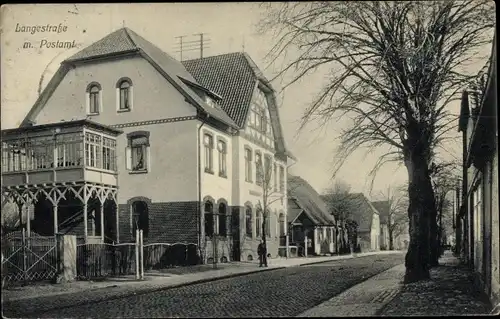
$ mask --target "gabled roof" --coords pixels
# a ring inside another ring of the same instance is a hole
[[[335,218],[331,215],[327,206],[313,187],[306,181],[300,177],[288,174],[287,186],[289,199],[295,202],[310,218],[314,222],[319,225],[335,225]],[[292,210],[288,217],[289,222],[294,221],[292,220],[299,216]],[[297,215],[295,216],[289,216],[291,215]]]
[[[183,81],[178,77],[181,77],[195,84],[199,85],[196,80],[184,67],[181,63],[133,31],[127,28],[123,28],[111,33],[75,54],[61,63],[61,66],[44,90],[24,120],[22,125],[27,125],[43,106],[50,97],[69,70],[71,65],[77,63],[84,63],[85,61],[109,57],[116,57],[128,54],[138,54],[143,57],[164,76],[166,80],[174,86],[178,91],[184,95],[189,102],[202,111],[230,126],[237,128],[236,124],[219,106],[213,107],[208,105]]]
[[[351,219],[357,222],[359,232],[366,232],[371,230],[373,214],[380,214],[377,210],[370,202],[363,193],[349,193],[351,194],[342,195],[342,200],[347,201],[349,204],[350,209],[349,214]],[[331,200],[335,200],[335,194],[328,194],[324,195],[321,195],[321,197],[325,202],[329,202]]]
[[[278,142],[277,145],[278,150],[293,158],[293,155],[286,151],[278,113],[275,92],[271,85],[249,55],[243,52],[231,53],[197,59],[183,61],[182,63],[186,68],[196,79],[198,83],[220,95],[222,99],[219,103],[224,111],[229,115],[240,128],[245,127],[252,99],[255,91],[259,84],[264,86],[267,91],[271,92],[270,97],[269,110],[271,118],[273,122],[273,131]]]
[[[390,209],[390,205],[389,201],[374,201],[376,202],[371,202],[371,203],[379,213],[380,215],[380,223],[383,224],[387,224],[389,219]]]
[[[246,116],[256,85],[256,77],[255,73],[249,64],[246,55],[242,53],[231,53],[198,59],[182,61],[182,63],[186,68],[197,80],[202,85],[222,96],[221,106],[231,118],[235,121],[238,126],[243,127]]]

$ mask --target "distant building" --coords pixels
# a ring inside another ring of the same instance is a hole
[[[390,205],[389,201],[376,201],[371,203],[380,214],[380,246],[382,250],[390,250],[390,240],[389,223],[395,224],[393,231],[393,250],[404,250],[408,248],[409,240],[408,226],[408,221],[404,218],[400,218],[400,216],[391,215],[390,210]],[[397,218],[397,221],[393,220]]]
[[[497,79],[496,36],[495,32],[489,69],[483,78],[483,82],[472,91],[464,92],[462,99],[459,129],[463,134],[463,171],[461,197],[462,204],[457,219],[457,251],[475,272],[478,280],[495,306],[500,300],[500,238],[498,191],[498,126]]]
[[[348,211],[343,214],[347,214],[349,219],[353,220],[357,225],[357,241],[356,245],[360,246],[362,252],[371,251],[376,251],[380,250],[380,218],[379,213],[375,207],[371,203],[363,193],[354,193],[345,195],[331,194],[326,194],[321,197],[325,202],[344,201],[347,208],[348,206]]]
[[[336,240],[338,232],[336,226],[336,221],[334,217],[323,200],[313,187],[305,180],[298,176],[288,175],[288,211],[287,209],[290,233],[290,245],[301,247],[304,251],[305,241],[306,236],[309,240],[310,244],[307,251],[308,256],[314,254],[319,255],[332,254],[337,252],[338,244],[336,246]]]

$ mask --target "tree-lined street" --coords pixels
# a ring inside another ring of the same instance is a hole
[[[22,300],[4,303],[4,315],[10,317],[53,317],[186,317],[240,317],[271,316],[295,316],[312,307],[379,273],[403,262],[404,254],[376,255],[298,267],[293,267],[221,280],[121,298],[96,302],[96,293],[91,291],[65,295]],[[86,301],[85,305],[71,306]]]

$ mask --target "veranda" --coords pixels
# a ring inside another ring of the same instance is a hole
[[[75,234],[85,243],[110,242],[118,242],[117,187],[118,173],[116,159],[116,139],[121,131],[87,120],[78,121],[64,122],[2,130],[2,209],[8,201],[17,204],[19,215],[19,228],[25,228],[28,236],[33,232],[43,236],[52,236],[58,234]],[[34,212],[34,216],[22,219],[23,212]]]

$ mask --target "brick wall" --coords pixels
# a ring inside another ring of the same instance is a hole
[[[149,232],[148,236],[144,238],[144,242],[156,242],[167,243],[182,242],[197,243],[198,233],[197,227],[198,223],[198,202],[171,202],[165,203],[151,202],[147,202],[149,221]],[[120,242],[124,242],[133,241],[131,222],[131,213],[129,204],[119,204],[119,232]]]

